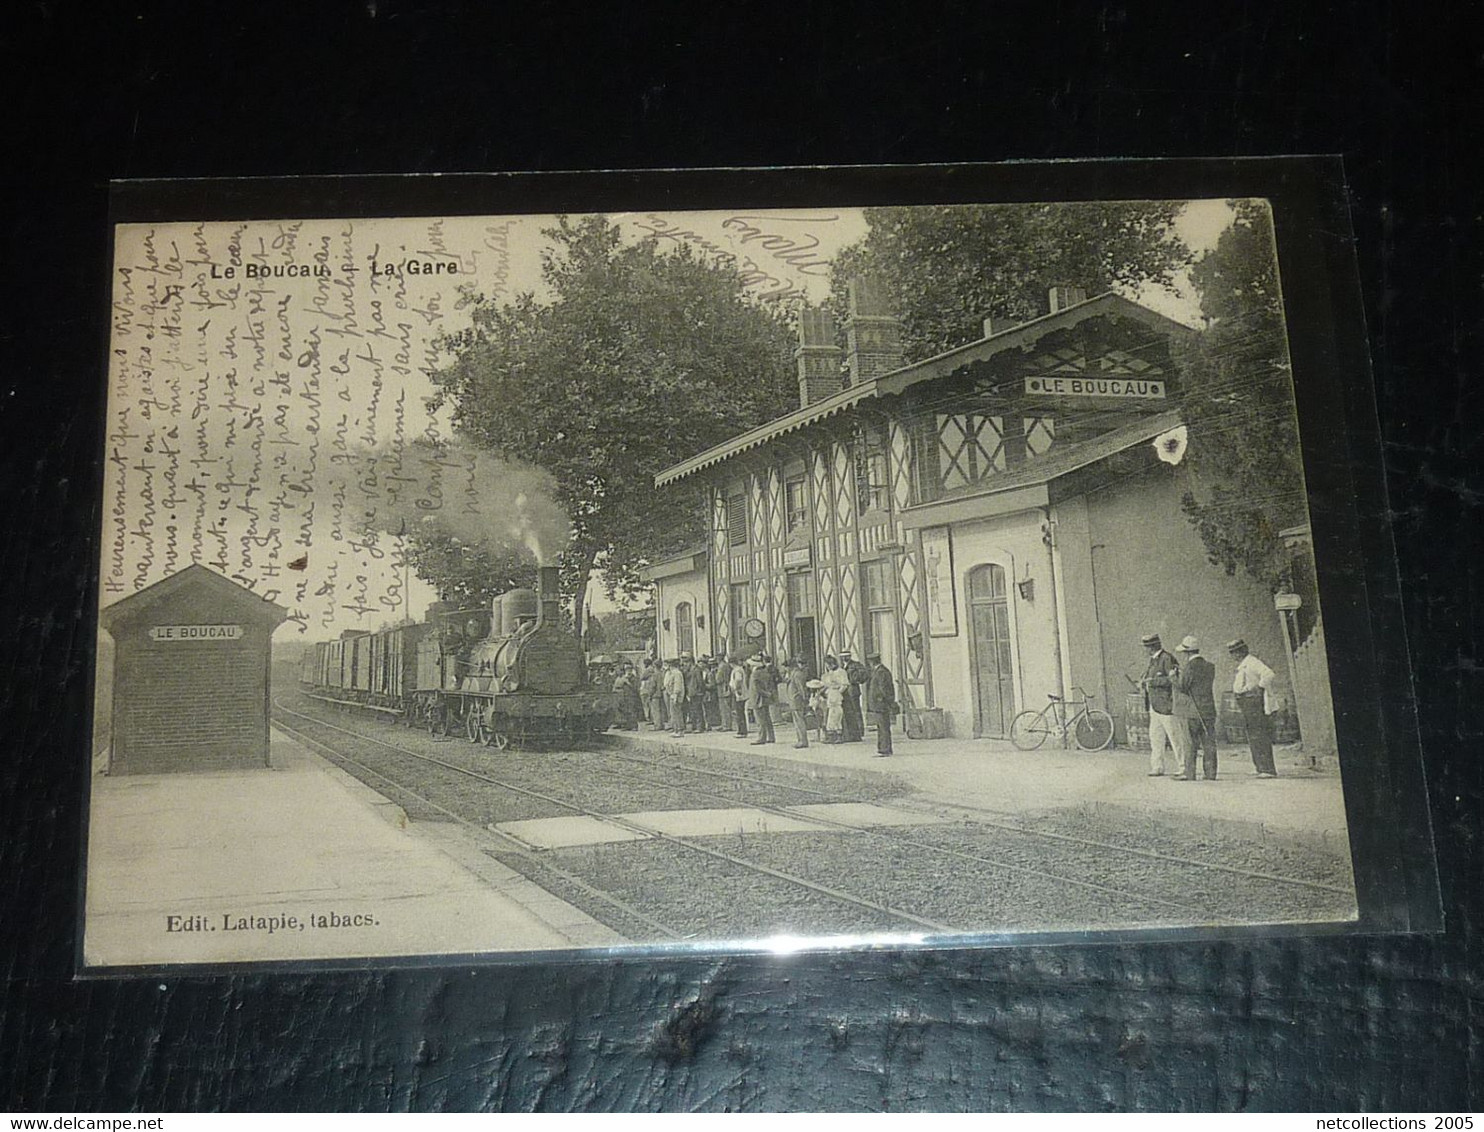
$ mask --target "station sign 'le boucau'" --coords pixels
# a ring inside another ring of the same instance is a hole
[[[169,625],[153,626],[149,631],[150,639],[157,641],[237,640],[242,637],[242,625],[223,625]]]
[[[1025,379],[1025,390],[1027,394],[1116,398],[1134,400],[1165,400],[1165,381],[1115,378],[1032,377]]]

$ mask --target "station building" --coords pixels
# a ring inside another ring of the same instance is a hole
[[[1184,491],[1202,491],[1183,452],[1175,345],[1193,330],[1114,292],[1088,298],[1074,288],[1053,288],[1046,315],[1017,325],[985,325],[985,337],[922,362],[904,365],[899,323],[867,281],[852,284],[843,358],[827,311],[803,311],[797,351],[800,408],[675,465],[657,475],[656,486],[695,484],[706,494],[712,519],[707,547],[650,568],[658,588],[659,654],[735,652],[754,642],[777,656],[802,655],[815,673],[824,654],[880,652],[897,679],[902,703],[933,724],[925,733],[1004,737],[1017,711],[1045,706],[1048,695],[1090,694],[1119,720],[1146,662],[1140,636],[1157,631],[1169,649],[1193,633],[1217,669],[1217,698],[1232,678],[1224,642],[1240,636],[1283,677],[1289,640],[1271,594],[1253,580],[1211,564],[1198,533],[1180,509]]]
[[[122,774],[252,768],[269,766],[269,733],[271,636],[288,612],[209,568],[194,564],[103,609],[98,620],[115,642],[108,774]]]

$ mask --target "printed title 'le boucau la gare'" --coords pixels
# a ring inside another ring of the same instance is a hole
[[[354,274],[357,269],[343,265],[336,266],[326,263],[261,264],[249,262],[241,264],[219,264],[212,262],[210,266],[210,278],[215,280],[309,278],[330,278],[337,274]],[[467,273],[457,260],[431,259],[414,257],[401,260],[384,261],[368,256],[366,272],[374,276],[451,276]]]

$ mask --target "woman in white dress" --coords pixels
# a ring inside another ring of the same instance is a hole
[[[824,727],[826,743],[842,742],[844,701],[845,692],[849,685],[848,677],[834,656],[825,656],[825,670],[822,680],[826,703]]]

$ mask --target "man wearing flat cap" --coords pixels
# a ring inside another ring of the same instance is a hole
[[[1215,733],[1217,719],[1213,689],[1215,666],[1201,656],[1199,641],[1192,635],[1186,635],[1177,647],[1180,668],[1174,684],[1176,716],[1188,726],[1190,745],[1186,753],[1184,774],[1187,779],[1195,778],[1195,750],[1198,745],[1202,755],[1202,779],[1213,780],[1217,777],[1217,752]]]
[[[777,677],[769,657],[765,654],[758,654],[749,662],[751,667],[751,678],[749,687],[752,707],[758,726],[758,738],[752,741],[752,745],[772,744],[776,741],[771,711],[777,697]]]
[[[1142,636],[1141,641],[1148,653],[1146,671],[1140,683],[1149,713],[1149,730],[1151,750],[1148,775],[1153,777],[1167,775],[1178,777],[1190,756],[1190,731],[1174,714],[1173,682],[1180,669],[1175,658],[1163,648],[1159,635],[1153,633]],[[1174,767],[1168,766],[1165,751],[1172,748],[1175,758]]]
[[[801,657],[793,657],[788,661],[785,685],[787,699],[795,729],[796,741],[794,745],[795,749],[805,749],[809,746],[807,717],[810,694],[808,687],[808,675],[806,661]]]
[[[1232,689],[1241,712],[1256,775],[1260,778],[1276,778],[1268,714],[1275,708],[1272,686],[1275,674],[1271,668],[1251,654],[1245,641],[1239,638],[1228,643],[1227,649],[1236,666]]]

